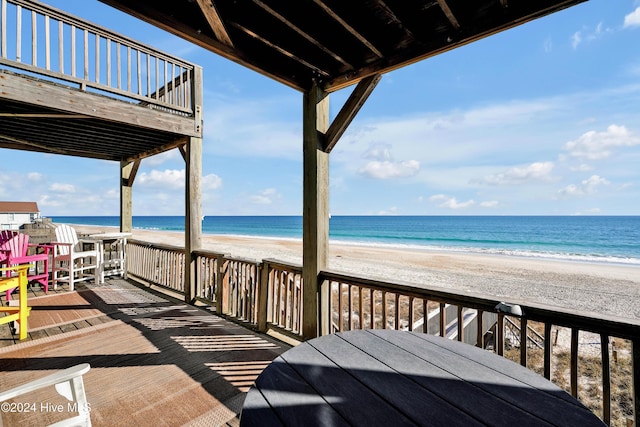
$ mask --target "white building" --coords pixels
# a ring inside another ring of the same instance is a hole
[[[22,225],[26,223],[31,223],[39,219],[40,219],[40,213],[36,202],[14,202],[0,201],[0,229],[8,229],[17,230]]]

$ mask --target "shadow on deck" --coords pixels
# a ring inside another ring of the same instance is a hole
[[[133,285],[124,280],[110,280],[106,284],[78,287],[76,292],[51,292],[46,296],[30,297],[34,327],[28,340],[15,344],[7,326],[0,330],[0,371],[3,389],[7,389],[57,370],[87,362],[92,369],[84,377],[93,426],[135,425],[141,426],[212,425],[236,425],[246,392],[260,372],[276,357],[290,346],[221,318],[210,312]],[[52,389],[28,397],[31,411],[1,412],[0,425],[44,425],[65,418],[68,403]],[[63,414],[53,410],[61,405]]]

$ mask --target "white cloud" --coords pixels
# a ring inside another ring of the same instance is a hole
[[[494,200],[490,201],[484,201],[479,204],[481,207],[486,208],[490,208],[497,207],[499,206],[499,202]]]
[[[222,185],[222,180],[218,175],[214,174],[209,174],[207,175],[202,177],[201,186],[202,184],[202,190],[215,190],[221,187]]]
[[[510,168],[506,172],[485,176],[480,182],[485,184],[494,185],[505,185],[518,184],[529,181],[548,181],[552,180],[552,173],[554,166],[554,162],[536,162],[529,165]]]
[[[104,197],[106,199],[119,200],[120,196],[120,192],[119,189],[110,189],[105,192]]]
[[[32,172],[27,174],[27,179],[32,182],[42,182],[44,178],[44,175],[40,173],[36,172]]]
[[[398,208],[395,206],[393,206],[387,210],[382,210],[378,212],[378,215],[397,215],[398,211]]]
[[[376,144],[369,149],[364,155],[365,158],[377,160],[381,161],[385,161],[392,160],[391,150],[389,144]]]
[[[574,33],[571,38],[571,43],[574,50],[581,44],[584,42],[590,42],[601,38],[604,34],[613,32],[612,28],[604,28],[601,21],[593,30],[586,28],[580,31]]]
[[[399,162],[387,161],[373,161],[369,162],[363,167],[358,170],[359,174],[373,178],[381,179],[385,179],[414,176],[419,171],[420,167],[420,163],[416,160],[410,160]]]
[[[42,195],[38,201],[38,205],[41,210],[44,208],[54,207],[58,207],[63,205],[63,203],[54,199],[47,195]]]
[[[154,188],[160,188],[168,190],[177,190],[185,188],[185,179],[186,174],[185,169],[178,170],[172,169],[167,169],[163,171],[154,170],[140,174],[135,182],[140,184],[140,186]],[[217,174],[211,174],[201,177],[201,184],[202,190],[216,190],[222,186],[222,180]]]
[[[412,176],[419,172],[420,162],[416,160],[399,161],[399,162],[394,161],[391,151],[391,146],[387,144],[373,143],[361,157],[372,160],[358,170],[359,174],[365,176],[378,179],[386,179]]]
[[[635,27],[640,26],[640,7],[638,7],[632,12],[625,16],[624,20],[624,24],[623,26],[624,28]]]
[[[443,194],[439,194],[430,197],[429,200],[434,203],[437,203],[439,207],[454,209],[461,209],[473,206],[476,202],[472,199],[465,202],[458,202],[456,198],[447,196]]]
[[[182,161],[182,156],[177,148],[172,150],[166,151],[144,159],[143,162],[146,166],[156,167],[168,161],[179,159]]]
[[[587,179],[583,180],[579,185],[571,184],[562,189],[558,191],[558,195],[563,198],[572,197],[580,197],[595,193],[597,192],[600,187],[610,185],[610,182],[606,179],[597,175],[593,175]]]
[[[577,49],[578,45],[582,42],[582,38],[581,33],[580,31],[576,32],[572,35],[572,46],[574,50]]]
[[[163,171],[153,170],[148,173],[145,172],[139,175],[136,181],[138,183],[142,186],[149,187],[157,187],[169,189],[175,189],[184,188],[185,182],[185,169],[177,170],[167,169]]]
[[[50,191],[61,193],[75,193],[77,190],[75,186],[71,184],[55,183],[53,183],[49,188]]]
[[[568,151],[571,156],[581,158],[585,158],[591,160],[596,160],[606,158],[611,154],[611,149],[616,147],[633,146],[640,144],[640,139],[629,132],[624,126],[611,125],[603,132],[589,131],[580,136],[577,140],[570,141],[565,144],[564,149]]]
[[[593,167],[587,164],[580,164],[580,165],[572,167],[570,167],[570,170],[573,172],[587,172],[593,170]]]
[[[249,199],[253,204],[267,205],[272,204],[275,199],[280,198],[280,195],[275,188],[269,188],[259,192],[258,194],[250,196]]]

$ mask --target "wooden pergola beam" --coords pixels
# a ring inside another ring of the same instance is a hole
[[[341,25],[351,34],[377,56],[380,58],[384,57],[383,53],[373,45],[370,41],[351,26],[335,12],[332,8],[328,6],[321,0],[313,0],[322,10],[330,16],[337,22]]]
[[[319,74],[326,77],[330,75],[329,71],[321,69],[292,52],[287,50],[263,36],[252,30],[236,22],[231,22],[230,25],[250,36],[283,55],[296,61],[313,70]]]
[[[377,74],[366,78],[360,81],[332,123],[324,137],[323,146],[323,151],[328,153],[332,150],[366,101],[383,76]]]
[[[32,147],[47,152],[56,154],[69,155],[75,155],[70,152],[66,150],[53,148],[46,145],[37,143],[19,138],[16,138],[8,135],[0,134],[0,140],[4,140],[21,145]]]
[[[182,157],[185,162],[187,161],[187,147],[185,143],[184,145],[180,145],[177,147]]]
[[[232,41],[228,33],[212,0],[197,0],[197,3],[201,10],[204,16],[219,42],[220,42],[229,47],[233,47]]]
[[[122,181],[122,185],[130,187],[132,187],[138,170],[141,163],[141,159],[137,159],[131,162],[123,162],[131,165],[131,168],[127,175],[129,175],[125,178],[123,177]]]
[[[122,160],[129,161],[133,161],[137,159],[141,159],[155,155],[172,149],[178,147],[182,147],[186,144],[190,137],[181,137],[168,144],[163,145],[147,151],[140,153],[134,157],[128,158]]]
[[[446,0],[437,0],[438,3],[443,12],[448,19],[452,25],[456,30],[460,28],[460,24],[447,3]]]
[[[291,29],[328,55],[334,58],[338,62],[349,68],[353,68],[353,65],[348,63],[345,59],[325,46],[324,44],[320,42],[315,38],[305,32],[283,16],[260,0],[253,0],[254,3],[277,19]]]

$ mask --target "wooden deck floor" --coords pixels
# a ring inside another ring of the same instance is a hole
[[[91,364],[91,371],[84,377],[93,426],[179,426],[184,425],[201,426],[234,425],[248,389],[261,371],[277,356],[288,349],[289,345],[242,327],[207,311],[133,285],[123,280],[112,280],[101,286],[87,285],[78,287],[76,292],[51,292],[45,297],[37,289],[30,298],[33,306],[28,340],[16,343],[5,324],[0,331],[0,382],[3,390],[58,370],[84,362]],[[62,419],[61,415],[47,409],[60,402],[66,408],[66,402],[51,389],[24,398],[21,402],[32,403],[35,411],[24,413],[0,412],[0,426],[26,425],[43,425]]]

